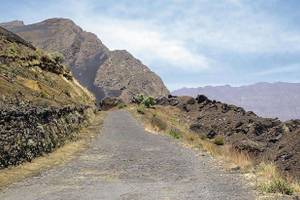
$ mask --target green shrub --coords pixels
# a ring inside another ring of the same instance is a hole
[[[122,109],[126,107],[127,107],[127,105],[123,103],[119,103],[121,104],[118,104],[117,108],[118,106],[118,109]]]
[[[170,132],[169,130],[169,135],[176,139],[180,139],[181,138],[181,134],[179,130],[174,128],[171,128]]]
[[[270,181],[271,182],[261,184],[259,187],[261,191],[269,193],[280,193],[290,195],[292,195],[294,191],[293,190],[293,189],[289,184],[287,181],[282,178],[275,178]]]
[[[155,101],[153,97],[147,96],[141,94],[134,97],[136,103],[141,104],[142,104],[146,107],[149,108],[153,106],[154,104],[155,106]]]
[[[145,96],[141,94],[136,96],[135,95],[135,99],[138,104],[140,104],[144,101],[145,97]]]
[[[53,52],[49,54],[50,58],[55,62],[59,64],[63,63],[64,61],[64,57],[61,53],[57,52]]]
[[[137,108],[137,112],[140,114],[145,114],[145,109],[144,105],[139,105]]]
[[[155,115],[153,115],[151,119],[151,125],[154,127],[156,127],[160,130],[166,130],[167,128],[167,124],[162,120]]]
[[[155,105],[155,101],[153,97],[148,97],[144,98],[144,100],[142,102],[142,103],[145,107],[149,108]]]
[[[224,137],[220,135],[217,135],[214,140],[214,144],[219,145],[224,145]]]

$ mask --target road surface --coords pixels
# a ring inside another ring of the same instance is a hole
[[[209,156],[198,156],[193,150],[183,147],[175,142],[175,140],[166,136],[152,134],[145,132],[142,126],[126,111],[110,111],[103,124],[103,131],[93,141],[88,149],[81,153],[71,161],[63,165],[55,167],[41,173],[37,176],[28,178],[20,182],[11,185],[0,193],[0,200],[94,200],[107,199],[140,200],[140,199],[151,200],[167,199],[172,200],[200,199],[207,200],[228,199],[232,200],[255,199],[254,194],[250,187],[245,182],[240,175],[226,172],[216,165],[216,161]]]

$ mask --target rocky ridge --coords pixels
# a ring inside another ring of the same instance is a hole
[[[237,106],[231,105],[208,99],[205,95],[199,95],[195,98],[186,96],[178,96],[161,97],[156,99],[156,103],[159,105],[168,106],[177,106],[183,113],[187,122],[190,126],[190,130],[211,139],[219,135],[224,137],[225,143],[230,144],[238,151],[247,152],[252,158],[258,162],[266,160],[273,162],[285,173],[300,178],[300,172],[300,120],[293,120],[282,122],[275,118],[261,118],[251,111],[247,112],[242,108]]]
[[[225,103],[241,106],[246,110],[253,111],[259,115],[265,117],[277,117],[283,120],[300,119],[300,83],[288,83],[282,82],[268,83],[263,82],[255,84],[237,87],[233,87],[229,85],[219,86],[208,86],[196,88],[184,88],[176,90],[171,93],[178,96],[191,96],[195,97],[199,94],[206,95],[208,98],[224,102]]]
[[[42,22],[29,25],[25,25],[19,22],[4,23],[0,24],[21,36],[32,43],[39,48],[49,51],[57,51],[63,54],[65,58],[65,63],[70,66],[72,72],[82,85],[86,87],[95,94],[98,101],[106,96],[119,96],[127,101],[134,95],[141,94],[150,94],[154,96],[168,95],[169,92],[159,77],[126,51],[111,51],[99,40],[95,34],[84,31],[72,21],[68,19],[54,18]],[[136,84],[135,79],[144,80],[142,85]]]

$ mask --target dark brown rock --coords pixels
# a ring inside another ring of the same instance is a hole
[[[101,110],[108,110],[120,104],[120,103],[124,103],[122,99],[117,97],[106,97],[104,98],[100,101],[99,106]]]
[[[168,98],[163,98],[161,105],[166,105],[171,106],[170,101],[178,102],[174,105],[183,111],[185,118],[189,117],[190,125],[190,130],[211,139],[217,135],[223,135],[226,142],[226,144],[231,144],[236,150],[247,153],[256,161],[259,162],[265,160],[273,162],[283,171],[294,177],[300,177],[300,120],[291,120],[287,122],[282,122],[278,119],[258,117],[254,112],[247,112],[242,108],[237,106],[225,104],[216,101],[212,101],[203,95],[199,95],[195,100],[196,102],[194,103],[186,97],[177,97],[171,96]]]

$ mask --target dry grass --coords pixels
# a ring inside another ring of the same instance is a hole
[[[98,131],[99,127],[102,124],[105,114],[104,112],[100,112],[95,118],[89,127],[82,129],[79,134],[78,140],[70,142],[66,144],[62,147],[51,153],[37,158],[33,160],[33,161],[29,163],[25,163],[18,166],[8,168],[0,171],[0,189],[13,183],[19,181],[23,180],[24,178],[32,176],[40,173],[41,171],[49,169],[55,166],[60,165],[69,161],[75,157],[78,153],[87,148],[91,140],[95,135]]]
[[[34,91],[40,91],[40,88],[38,82],[34,80],[31,80],[20,77],[17,77],[18,80],[24,83],[23,84],[23,85],[28,88]]]
[[[233,149],[231,145],[225,145],[223,149],[223,154],[226,159],[232,162],[238,166],[242,169],[247,170],[245,169],[249,169],[254,166],[252,160],[248,154],[241,152],[239,152],[234,149]]]
[[[251,172],[255,171],[255,181],[259,189],[264,192],[290,194],[294,192],[300,194],[300,186],[299,182],[290,179],[282,178],[285,177],[281,175],[274,164],[270,163],[269,164],[263,163],[259,165],[256,169],[252,160],[248,154],[241,152],[235,150],[232,146],[228,144],[222,145],[216,145],[214,140],[210,140],[202,136],[189,131],[189,124],[185,121],[185,117],[181,114],[179,109],[172,107],[161,107],[159,106],[154,109],[144,109],[144,115],[137,115],[135,106],[131,105],[128,110],[132,112],[145,126],[146,130],[155,133],[168,134],[171,128],[171,127],[175,127],[179,130],[181,135],[180,140],[187,146],[195,149],[199,149],[203,150],[207,152],[213,156],[218,158],[224,161],[229,164],[233,164],[240,169],[245,172]],[[166,124],[166,130],[160,130],[156,128],[150,123],[153,116],[163,120]],[[225,163],[224,167],[228,166]]]
[[[256,172],[257,176],[257,183],[258,189],[262,191],[262,192],[271,193],[280,193],[290,195],[294,193],[296,193],[300,194],[300,187],[299,182],[293,180],[282,175],[277,168],[274,163],[261,163],[257,168]]]
[[[144,109],[144,115],[137,115],[135,111],[136,110],[135,106],[131,105],[128,110],[136,116],[139,120],[143,122],[145,128],[151,132],[159,132],[162,134],[169,134],[174,126],[180,133],[180,137],[177,133],[173,138],[180,139],[183,143],[192,148],[196,148],[204,150],[210,154],[215,157],[220,157],[220,158],[236,165],[243,170],[247,170],[251,168],[252,164],[250,157],[244,153],[237,152],[229,145],[224,145],[224,138],[220,136],[220,140],[216,145],[214,140],[210,140],[190,131],[188,123],[187,124],[179,109],[172,107],[156,107],[156,109]],[[157,124],[163,124],[162,128],[158,128]],[[152,119],[155,118],[155,120]]]
[[[221,135],[217,135],[214,139],[214,141],[213,139],[214,144],[219,145],[224,145],[224,137]]]
[[[298,194],[300,197],[300,182],[298,181],[292,180],[291,186],[294,190],[294,192]]]
[[[154,114],[150,119],[151,126],[155,129],[153,130],[162,131],[166,131],[168,127],[167,123],[159,117]]]

